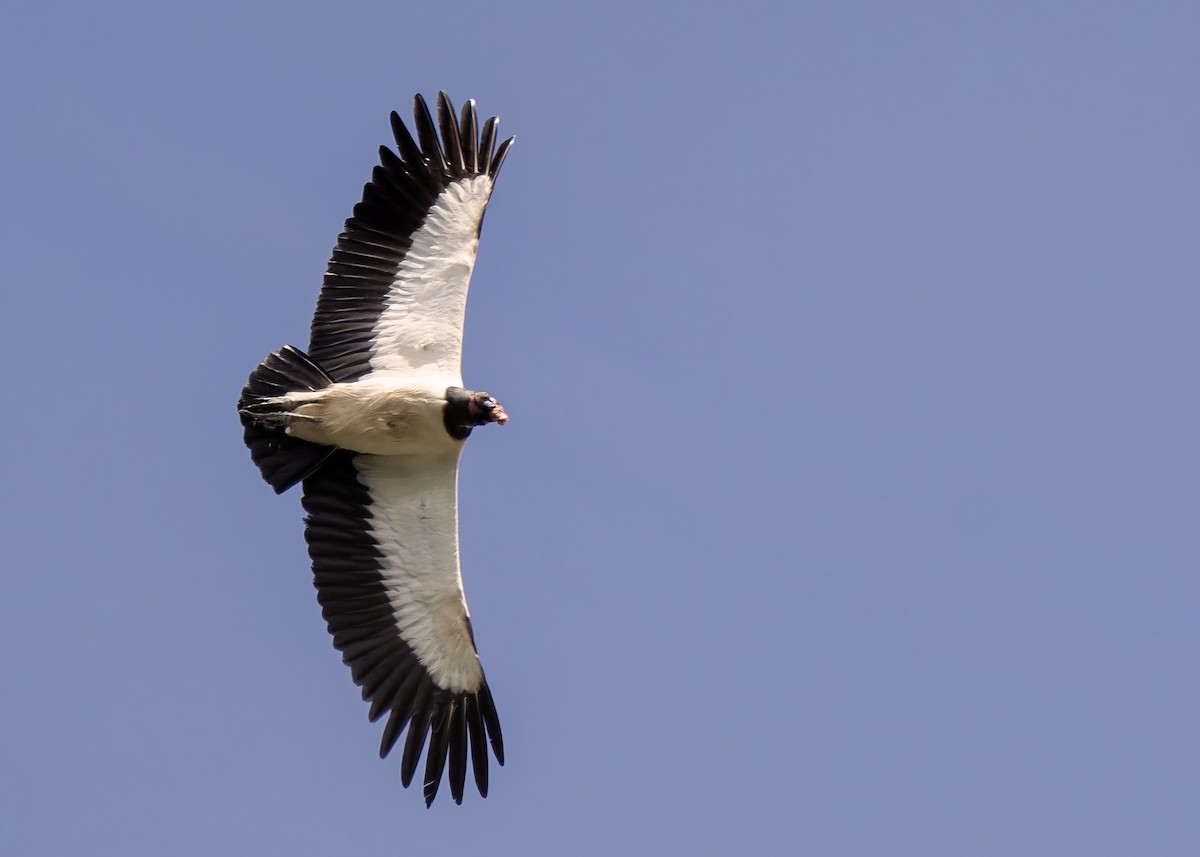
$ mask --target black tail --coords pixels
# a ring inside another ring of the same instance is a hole
[[[313,391],[327,387],[334,383],[306,354],[291,346],[286,346],[270,354],[253,370],[239,400],[238,409],[244,431],[244,440],[263,477],[279,494],[314,473],[334,451],[335,447],[322,446],[287,435],[279,416],[287,412],[284,408],[267,400],[300,390]]]

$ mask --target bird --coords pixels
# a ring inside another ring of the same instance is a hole
[[[401,783],[410,786],[428,740],[423,779],[425,805],[432,805],[446,770],[452,798],[462,804],[469,757],[478,794],[488,796],[489,745],[498,765],[504,764],[503,739],[495,704],[477,653],[460,571],[457,511],[458,461],[473,428],[508,422],[508,414],[492,395],[463,387],[461,361],[464,312],[484,213],[513,136],[497,145],[498,117],[479,123],[473,99],[458,114],[444,91],[436,99],[436,120],[420,93],[414,99],[415,139],[396,112],[389,114],[397,151],[380,146],[379,161],[336,242],[318,298],[307,353],[289,344],[271,353],[252,371],[237,404],[244,440],[264,480],[279,494],[299,483],[317,598],[333,642],[367,703],[371,723],[386,715],[379,752],[384,759],[406,733],[400,763]]]

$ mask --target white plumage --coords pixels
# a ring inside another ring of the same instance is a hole
[[[382,371],[421,372],[434,369],[447,386],[461,386],[461,340],[467,292],[478,244],[477,231],[492,189],[492,180],[485,175],[449,185],[431,210],[400,265],[373,340],[371,362],[373,369]]]
[[[372,495],[379,513],[372,518],[371,534],[385,555],[383,572],[389,588],[389,598],[398,628],[438,686],[456,693],[477,689],[483,677],[466,620],[468,614],[461,582],[456,540],[452,546],[443,534],[456,530],[457,452],[442,456],[360,456],[356,461],[360,480]]]

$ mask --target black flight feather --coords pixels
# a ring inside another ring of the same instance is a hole
[[[456,180],[463,177],[465,170],[461,141],[461,134],[453,106],[445,92],[439,92],[437,100],[438,120],[442,138],[445,148],[445,155],[449,173],[452,180]]]
[[[417,127],[417,134],[423,155],[432,172],[436,175],[440,174],[445,179],[446,163],[442,148],[439,142],[434,121],[427,104],[419,93],[414,99],[414,120]]]
[[[455,706],[454,700],[437,704],[431,722],[429,746],[426,756],[426,765],[423,783],[423,791],[427,807],[431,804],[438,791],[445,766],[451,733],[449,725]]]
[[[454,709],[448,726],[449,762],[448,779],[454,801],[458,804],[462,803],[467,762],[468,745],[467,740],[466,711],[470,698],[460,698]]]
[[[479,173],[478,160],[478,124],[475,101],[471,98],[463,106],[460,119],[460,131],[465,169],[468,173],[473,175]]]

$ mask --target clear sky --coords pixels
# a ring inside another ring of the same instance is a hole
[[[1199,10],[1194,3],[250,3],[8,2],[0,17],[0,247],[3,251],[3,596],[0,600],[0,853],[7,855],[881,855],[1194,855],[1200,852],[1200,404]],[[389,132],[387,114],[439,89],[502,117],[501,131],[518,135],[488,212],[468,310],[464,380],[504,401],[512,422],[472,436],[460,479],[464,574],[477,640],[503,722],[509,764],[493,772],[491,797],[425,806],[376,755],[379,733],[326,634],[311,587],[297,495],[273,496],[243,449],[234,404],[250,368],[284,342],[303,346],[326,258]]]

